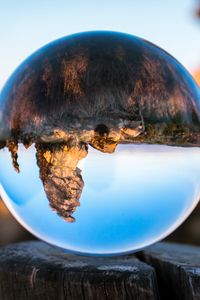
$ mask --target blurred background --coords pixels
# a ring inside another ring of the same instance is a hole
[[[156,0],[144,0],[136,1],[132,0],[116,1],[92,1],[88,0],[82,1],[71,1],[63,0],[53,1],[49,0],[39,1],[22,1],[9,0],[0,2],[0,37],[1,41],[0,56],[0,89],[2,88],[7,79],[16,67],[30,54],[45,44],[59,37],[72,33],[90,30],[110,30],[126,32],[142,37],[160,46],[177,58],[189,71],[200,86],[200,1],[196,0],[170,0],[166,1]],[[34,238],[18,224],[0,199],[0,246],[15,242]],[[172,241],[188,243],[200,245],[200,203],[189,218],[172,234],[166,239]]]

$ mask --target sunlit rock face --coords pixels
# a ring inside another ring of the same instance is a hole
[[[22,143],[26,148],[35,143],[37,163],[40,169],[40,175],[50,207],[68,222],[74,222],[73,214],[80,203],[84,183],[78,163],[87,156],[88,145],[104,153],[114,153],[118,144],[131,143],[159,144],[175,146],[189,146],[194,147],[200,145],[200,94],[199,89],[186,70],[172,57],[164,51],[149,42],[127,34],[111,32],[88,32],[73,35],[60,39],[40,49],[25,61],[15,72],[8,81],[1,94],[0,113],[0,144],[1,148],[7,147],[11,153],[14,167],[19,173],[20,169],[17,159],[18,144]]]
[[[81,172],[77,165],[80,159],[84,158],[87,154],[87,145],[78,143],[78,145],[70,146],[55,143],[50,145],[48,144],[36,144],[37,154],[36,153],[39,169],[40,167],[40,176],[42,180],[44,188],[52,209],[56,211],[59,215],[69,222],[73,222],[75,220],[71,215],[76,209],[76,207],[80,205],[78,201],[81,195],[82,189],[84,184],[82,179]]]

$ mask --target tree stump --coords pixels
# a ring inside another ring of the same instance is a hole
[[[159,290],[160,294],[160,298],[164,300],[170,300],[174,299],[179,300],[196,300],[200,299],[200,247],[197,247],[185,245],[168,243],[159,243],[150,247],[149,247],[139,254],[140,259],[144,260],[148,264],[154,267],[156,271]]]
[[[86,257],[68,254],[64,250],[39,241],[14,244],[0,249],[0,300],[91,300],[116,300],[126,299],[135,300],[151,299],[154,300],[158,299],[156,278],[154,269],[146,264],[138,260],[134,255],[130,255],[117,257]]]
[[[115,257],[87,257],[69,254],[61,249],[39,241],[14,244],[0,249],[0,300],[91,300],[119,300],[124,299],[137,300],[149,299],[174,300],[196,300],[200,299],[200,247],[168,243],[159,243],[147,248],[143,251],[137,254],[137,259],[135,255],[130,255]]]

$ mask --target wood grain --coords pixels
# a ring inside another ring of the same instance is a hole
[[[154,267],[156,271],[159,290],[162,299],[166,300],[170,299],[183,300],[196,300],[200,299],[200,247],[191,246],[172,243],[159,243],[150,247],[149,247],[143,252],[139,254],[140,259],[144,260],[148,264]]]
[[[62,249],[51,246],[39,241],[15,244],[0,249],[0,300],[52,300],[59,299],[82,300],[125,299],[135,300],[158,299],[155,273],[153,268],[140,261],[133,255],[117,257],[86,257],[68,254]]]

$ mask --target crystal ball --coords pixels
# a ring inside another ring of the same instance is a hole
[[[72,252],[91,255],[115,255],[134,252],[164,238],[174,230],[187,218],[199,201],[200,187],[200,91],[193,79],[182,65],[168,53],[146,40],[124,33],[105,31],[94,31],[70,35],[55,41],[41,48],[25,60],[10,77],[2,90],[0,98],[0,192],[3,200],[16,219],[28,230],[38,238]]]

